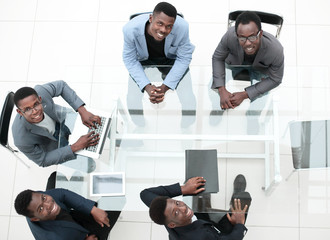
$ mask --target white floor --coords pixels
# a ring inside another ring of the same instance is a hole
[[[330,2],[326,0],[280,0],[276,1],[210,0],[204,3],[185,0],[171,1],[190,24],[190,39],[196,47],[191,65],[196,69],[205,69],[194,73],[193,85],[195,89],[200,85],[207,85],[211,77],[211,57],[221,37],[225,33],[228,13],[234,10],[250,9],[278,13],[284,17],[284,24],[280,39],[285,49],[285,72],[283,83],[276,92],[279,97],[279,102],[281,149],[281,171],[283,179],[271,195],[267,196],[261,191],[257,179],[249,178],[249,191],[254,193],[254,199],[247,223],[249,230],[245,238],[249,240],[278,239],[303,240],[314,238],[320,240],[330,239],[330,170],[322,169],[296,172],[285,182],[285,178],[293,171],[289,135],[287,129],[288,121],[300,120],[330,119],[330,49],[328,45],[330,34]],[[9,90],[14,91],[20,87],[62,79],[75,89],[88,106],[107,109],[109,98],[125,97],[127,85],[128,75],[122,61],[122,53],[123,39],[121,30],[131,13],[150,11],[158,1],[142,1],[124,0],[116,2],[108,0],[0,0],[0,95],[2,99]],[[56,168],[52,167],[42,169],[34,165],[29,169],[3,148],[0,148],[2,171],[0,178],[2,192],[0,203],[0,219],[1,239],[33,239],[24,218],[17,215],[13,207],[13,200],[19,192],[25,189],[44,189],[47,177]],[[151,223],[146,212],[133,213],[128,212],[122,214],[111,235],[111,239],[168,239],[164,228]],[[252,161],[256,170],[264,171],[260,163]],[[198,102],[202,102],[204,95],[197,95]]]

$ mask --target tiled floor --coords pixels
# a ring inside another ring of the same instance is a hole
[[[248,179],[249,191],[254,194],[247,224],[248,230],[245,240],[278,239],[303,240],[314,238],[320,240],[329,239],[330,231],[330,171],[326,169],[318,169],[296,172],[286,181],[293,168],[292,163],[289,132],[286,127],[291,120],[303,120],[330,119],[330,49],[328,45],[330,34],[330,2],[326,0],[280,0],[276,1],[210,0],[202,4],[189,0],[171,1],[190,24],[190,40],[196,47],[191,65],[193,87],[198,103],[210,108],[206,99],[209,94],[197,90],[199,86],[207,86],[211,78],[211,56],[226,28],[228,12],[233,10],[250,9],[278,13],[284,17],[284,24],[280,38],[285,50],[285,72],[283,83],[277,90],[279,109],[281,172],[283,179],[269,196],[260,190],[260,182],[263,177],[263,165],[258,161],[251,160],[251,167],[241,171],[254,171],[256,174]],[[158,1],[143,1],[123,0],[115,3],[109,0],[0,0],[0,95],[2,100],[9,90],[14,91],[24,85],[34,86],[36,84],[61,79],[67,81],[79,94],[89,106],[107,110],[109,98],[126,97],[128,74],[123,64],[121,55],[123,42],[121,29],[131,13],[150,11]],[[13,200],[19,192],[27,188],[36,189],[44,189],[46,180],[55,167],[41,169],[31,162],[29,169],[3,148],[0,148],[2,171],[0,178],[2,192],[0,203],[0,219],[1,239],[33,239],[24,218],[17,215],[13,207]],[[164,228],[151,223],[147,212],[123,212],[111,235],[111,239],[158,239],[167,239],[167,234]],[[243,161],[239,160],[228,163],[223,173],[230,175],[238,169]],[[249,148],[249,144],[227,146],[232,149]]]

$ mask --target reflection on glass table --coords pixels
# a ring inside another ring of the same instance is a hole
[[[89,197],[90,195],[89,189],[90,173],[103,171],[106,172],[112,171],[110,158],[114,156],[114,151],[111,151],[111,154],[104,154],[104,152],[109,152],[109,140],[108,140],[115,131],[111,131],[111,127],[117,125],[113,113],[116,109],[116,101],[114,101],[110,111],[102,111],[93,109],[92,111],[102,119],[110,116],[110,119],[105,119],[103,122],[103,126],[97,130],[101,129],[103,130],[97,133],[100,135],[100,140],[96,148],[89,148],[83,151],[78,151],[77,158],[73,160],[60,164],[57,169],[56,186],[58,188],[64,188],[69,189],[85,197]],[[69,138],[69,142],[74,142],[81,136],[90,131],[86,126],[81,127],[82,124],[77,113],[68,109],[63,108],[63,111],[66,115],[64,124],[70,129],[71,133]],[[101,159],[97,158],[101,153]],[[90,156],[97,156],[94,159]],[[107,156],[103,160],[103,156]]]
[[[166,93],[164,102],[157,104],[150,103],[147,95],[141,93],[133,80],[129,78],[127,102],[128,110],[128,121],[126,134],[118,135],[124,146],[128,142],[131,146],[136,146],[137,152],[148,152],[157,156],[182,157],[185,149],[189,147],[198,149],[217,148],[219,153],[218,157],[223,158],[265,159],[265,178],[264,189],[269,190],[272,185],[281,180],[279,160],[278,116],[276,102],[271,93],[257,99],[251,103],[247,101],[235,109],[223,111],[219,108],[219,95],[206,85],[194,84],[194,76],[200,74],[200,68],[191,67],[189,71],[181,81],[175,91],[170,90]],[[263,143],[264,153],[254,152],[252,148],[247,152],[236,149],[232,152],[228,150],[226,144],[235,142],[256,143]],[[157,86],[162,83],[161,75],[157,68],[152,68],[145,71],[149,79],[154,79]],[[192,104],[185,110],[181,100],[185,96],[198,96],[199,101],[196,105],[192,98]],[[136,88],[135,91],[143,97],[142,104],[134,105],[129,103],[136,96],[131,92],[131,88]],[[179,92],[180,85],[184,86],[192,84],[193,88],[183,88],[184,91]],[[148,144],[158,144],[156,148]]]

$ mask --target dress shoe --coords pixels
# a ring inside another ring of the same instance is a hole
[[[237,175],[235,179],[233,184],[234,186],[233,190],[233,194],[240,192],[244,192],[246,188],[246,180],[244,176],[245,175],[240,174],[238,175]]]

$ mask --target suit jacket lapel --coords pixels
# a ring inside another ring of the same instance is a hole
[[[172,43],[174,39],[174,34],[171,32],[165,39],[164,52],[166,56],[167,56],[169,48],[170,48]]]
[[[139,57],[142,59],[147,59],[149,57],[147,47],[146,39],[144,34],[142,35],[137,36],[137,41],[139,45],[137,46],[138,52],[140,55]]]
[[[58,118],[56,111],[56,106],[55,104],[51,104],[43,103],[43,109],[46,114],[50,117],[57,122],[61,122],[60,121]]]
[[[43,136],[51,139],[55,141],[57,140],[45,129],[37,126],[26,121],[27,120],[23,117],[22,116],[24,123],[24,124],[26,128],[27,129],[32,133],[34,134]]]
[[[239,63],[242,64],[244,60],[244,51],[242,45],[241,47],[239,43],[237,43],[238,45],[238,49],[239,47],[238,52]]]
[[[254,63],[253,61],[253,66],[256,67],[260,66],[259,62],[262,61],[263,56],[265,56],[266,47],[263,42],[261,37],[261,42],[260,47],[255,58]]]
[[[138,54],[140,55],[139,58],[142,59],[148,59],[149,55],[148,54],[147,45],[145,35],[145,27],[147,22],[149,18],[149,14],[147,17],[146,15],[144,19],[143,17],[140,22],[137,34],[137,36],[135,36],[137,40],[137,44],[139,44],[135,47],[137,47]]]

